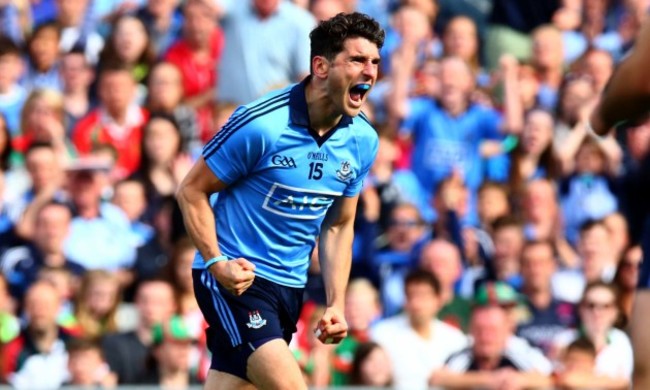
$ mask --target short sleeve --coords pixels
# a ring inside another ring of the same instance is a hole
[[[266,134],[256,121],[250,122],[246,120],[246,109],[239,107],[220,131],[203,147],[202,155],[207,165],[219,180],[229,185],[251,173],[264,153],[267,145]]]
[[[359,147],[361,166],[359,173],[351,181],[344,191],[343,195],[347,197],[352,197],[358,195],[361,191],[363,184],[363,182],[367,176],[370,169],[373,164],[378,152],[378,137],[374,133],[371,139],[371,145],[367,148],[362,145],[358,145]],[[363,140],[358,141],[363,143]]]

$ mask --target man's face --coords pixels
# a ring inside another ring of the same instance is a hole
[[[61,172],[56,156],[53,150],[49,148],[39,148],[31,151],[26,158],[26,167],[32,181],[34,190],[37,192],[57,181]]]
[[[85,59],[84,55],[81,53],[71,53],[63,56],[61,63],[61,75],[66,89],[77,90],[88,87],[92,81],[93,74]]]
[[[521,272],[525,285],[533,289],[546,289],[550,288],[550,281],[555,269],[555,261],[553,257],[553,249],[548,245],[539,244],[541,245],[532,245],[525,248],[522,254]]]
[[[184,29],[185,39],[192,45],[206,45],[215,27],[215,20],[209,7],[196,2],[194,2],[185,7],[184,17],[185,15]]]
[[[60,253],[63,249],[63,243],[68,234],[71,217],[71,213],[65,206],[59,205],[50,205],[41,210],[38,215],[34,233],[34,241],[41,250],[47,253]]]
[[[176,309],[174,299],[173,288],[169,285],[162,282],[149,282],[140,286],[136,298],[136,305],[140,312],[142,325],[149,328],[155,324],[163,322],[171,317]]]
[[[60,299],[59,294],[55,288],[44,283],[33,286],[27,293],[25,299],[25,312],[29,321],[30,328],[36,331],[42,331],[56,325],[56,319],[60,305]]]
[[[329,63],[328,76],[328,91],[333,107],[340,113],[350,116],[355,116],[359,114],[368,94],[369,89],[363,89],[363,87],[372,87],[376,82],[380,58],[377,46],[365,38],[350,38],[345,40],[342,51]]]
[[[474,344],[473,348],[475,357],[484,358],[492,358],[500,356],[504,351],[509,334],[509,326],[510,322],[504,309],[500,307],[495,306],[478,309],[472,314],[470,329],[470,333],[474,340]]]
[[[135,95],[135,83],[132,77],[128,71],[113,71],[104,73],[100,78],[99,89],[99,94],[101,102],[105,105],[109,113],[116,113],[125,110],[134,99]]]
[[[405,287],[406,302],[405,303],[405,310],[412,322],[420,323],[424,323],[434,318],[439,308],[439,299],[432,287],[425,283],[411,283]]]
[[[444,106],[453,106],[467,100],[473,87],[473,82],[471,73],[468,67],[459,61],[451,60],[453,61],[443,61],[440,69],[441,95],[441,100]]]

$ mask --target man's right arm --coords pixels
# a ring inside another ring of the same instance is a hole
[[[636,43],[630,55],[622,61],[608,83],[600,102],[592,114],[590,120],[591,125],[595,133],[599,135],[606,135],[611,128],[621,121],[626,120],[637,121],[650,111],[650,74],[647,70],[647,66],[650,61],[650,22],[646,22],[642,28],[637,38]]]
[[[181,184],[177,193],[177,199],[182,212],[187,232],[205,261],[221,256],[219,248],[215,220],[209,201],[209,195],[223,190],[228,186],[216,177],[201,157],[192,168]],[[227,262],[218,262],[210,267],[210,271],[222,286],[236,295],[240,295],[249,287],[253,280],[254,265],[243,258],[238,258]]]

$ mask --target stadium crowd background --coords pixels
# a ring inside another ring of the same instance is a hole
[[[177,388],[202,382],[209,364],[203,318],[194,299],[190,268],[195,251],[185,234],[173,193],[206,141],[220,129],[234,109],[271,90],[303,79],[309,72],[309,32],[316,22],[342,12],[361,11],[374,17],[387,29],[380,76],[364,110],[380,133],[380,151],[360,198],[346,315],[351,334],[338,346],[321,345],[311,333],[325,303],[317,261],[312,264],[302,319],[292,345],[308,383],[313,386],[366,385],[415,389],[473,378],[496,388],[521,388],[528,384],[580,388],[594,382],[609,388],[626,388],[633,370],[633,347],[625,331],[640,267],[648,211],[650,122],[628,125],[612,137],[597,140],[586,131],[585,122],[614,67],[631,46],[649,7],[645,0],[239,0],[0,0],[0,382],[23,388],[55,388],[64,384],[111,387],[120,384],[154,384]]]

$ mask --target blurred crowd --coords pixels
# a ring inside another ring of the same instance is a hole
[[[587,131],[586,121],[614,68],[632,46],[650,3],[643,0],[30,0],[0,0],[0,383],[22,388],[55,388],[65,385],[112,387],[121,384],[153,384],[178,389],[203,380],[211,362],[204,335],[205,322],[194,297],[191,264],[196,250],[186,236],[174,193],[206,142],[224,125],[232,111],[269,91],[301,80],[309,74],[309,33],[317,22],[341,12],[362,11],[377,19],[386,30],[380,77],[363,109],[380,134],[379,153],[360,197],[346,310],[350,334],[337,346],[319,344],[312,333],[326,303],[315,252],[299,327],[291,346],[310,386],[363,385],[418,389],[430,386],[511,389],[538,387],[625,389],[631,382],[634,348],[626,332],[645,246],[650,245],[650,122],[621,124],[615,136],[596,138]]]

